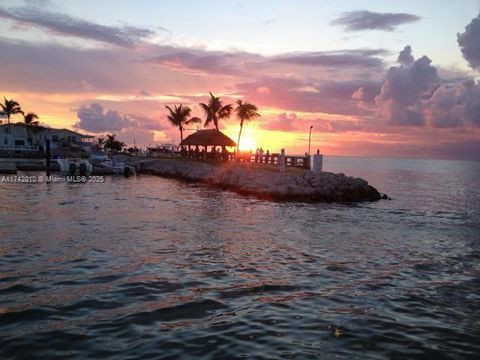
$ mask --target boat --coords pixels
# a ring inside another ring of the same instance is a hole
[[[94,168],[94,172],[98,174],[119,175],[123,175],[127,177],[132,175],[136,175],[135,167],[126,163],[124,158],[120,156],[109,156],[103,153],[92,154],[90,159],[92,163]]]
[[[71,176],[88,176],[92,174],[93,168],[92,164],[86,159],[76,158],[58,158],[56,160],[59,166],[59,170],[61,174],[67,174]]]
[[[133,165],[129,165],[127,164],[123,161],[113,158],[114,159],[102,161],[100,164],[103,168],[105,170],[113,175],[123,175],[127,177],[131,175],[135,175],[136,173],[135,168]]]

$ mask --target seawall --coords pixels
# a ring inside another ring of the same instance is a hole
[[[366,181],[360,178],[355,178],[340,174],[336,174],[327,172],[315,173],[308,171],[297,170],[280,174],[277,168],[266,168],[249,164],[233,163],[211,164],[194,160],[174,159],[159,159],[145,162],[143,170],[147,173],[187,181],[200,182],[220,188],[235,191],[240,194],[253,195],[259,198],[277,201],[330,202],[351,202],[374,201],[382,199],[382,195]]]

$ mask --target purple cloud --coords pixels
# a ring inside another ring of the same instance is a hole
[[[376,102],[378,106],[380,115],[387,119],[390,124],[403,126],[425,126],[425,119],[422,110],[422,100],[426,95],[431,93],[441,82],[437,73],[437,69],[431,65],[431,60],[424,55],[407,66],[403,65],[399,67],[392,66],[388,71],[380,93],[376,98]],[[405,63],[404,59],[399,60]]]
[[[422,18],[414,14],[402,13],[382,13],[366,11],[356,11],[346,12],[332,22],[333,25],[339,25],[344,27],[348,31],[376,30],[393,31],[400,25],[418,21]]]
[[[410,45],[407,45],[399,54],[397,61],[399,63],[404,66],[409,66],[414,62],[414,58],[412,54],[412,49]]]
[[[445,83],[440,86],[429,100],[424,103],[425,112],[430,120],[430,125],[434,127],[445,128],[450,128],[471,125],[476,127],[480,127],[480,84],[471,79],[451,84]]]
[[[262,124],[262,128],[267,130],[278,131],[285,131],[285,132],[298,130],[297,129],[296,125],[300,120],[295,113],[286,114],[288,113],[281,113],[276,119],[270,120]]]
[[[89,106],[84,105],[77,110],[77,114],[79,121],[73,126],[79,129],[95,133],[114,132],[132,130],[157,131],[161,131],[165,129],[162,122],[158,120],[143,116],[133,115],[123,115],[118,112],[119,111],[109,110],[105,112],[103,106],[97,103],[94,103]]]
[[[224,75],[237,75],[241,73],[242,68],[246,59],[253,56],[246,53],[236,53],[214,52],[187,50],[177,51],[151,58],[146,61],[147,62],[163,65],[176,70],[205,73],[212,73]]]
[[[45,10],[35,6],[36,7],[26,7],[11,9],[0,8],[0,17],[21,24],[44,29],[51,32],[65,36],[97,41],[104,43],[116,45],[124,47],[134,47],[135,43],[146,38],[153,36],[154,32],[150,29],[131,26],[126,26],[118,27],[101,25],[60,13],[56,13]]]
[[[362,126],[358,122],[339,120],[313,119],[308,120],[298,116],[296,113],[283,113],[274,118],[262,123],[261,127],[267,130],[289,132],[296,131],[300,129],[308,129],[312,124],[317,131],[324,132],[332,132],[339,133],[359,131],[362,130]]]
[[[320,67],[328,69],[343,69],[383,69],[383,62],[379,55],[387,54],[384,49],[366,49],[323,52],[289,53],[270,57],[252,53],[242,52],[210,51],[190,49],[174,49],[176,50],[148,58],[145,62],[161,65],[176,70],[198,74],[215,74],[231,76],[251,75],[253,73],[278,70],[279,66]]]
[[[373,99],[380,92],[381,82],[370,80],[346,80],[315,82],[317,81],[294,78],[266,77],[261,77],[249,82],[240,83],[236,85],[237,91],[247,98],[251,99],[259,105],[275,107],[282,109],[287,109],[292,111],[309,112],[317,112],[332,113],[350,115],[357,115],[369,109],[359,109],[358,101],[352,98],[352,94],[358,89],[363,86],[365,90],[365,104],[374,105]]]
[[[464,57],[472,68],[476,69],[480,67],[480,15],[475,18],[465,27],[465,31],[462,33],[457,35],[457,40],[461,50]]]
[[[121,115],[116,111],[108,110],[105,114],[103,108],[100,104],[94,103],[89,106],[83,106],[78,109],[77,114],[79,121],[75,125],[76,128],[96,133],[105,132],[110,132],[119,131],[125,128],[133,127],[134,122],[126,117]]]
[[[351,67],[374,68],[383,68],[383,62],[380,58],[373,56],[384,53],[384,50],[361,50],[345,51],[323,52],[297,53],[282,55],[274,58],[273,61],[279,63],[307,66],[338,67]]]
[[[390,125],[417,126],[427,126],[436,128],[480,127],[480,85],[472,79],[454,79],[446,81],[440,78],[435,67],[431,65],[431,60],[425,56],[415,60],[411,54],[411,49],[408,45],[400,54],[398,60],[401,66],[397,67],[393,66],[388,71],[380,93],[376,98],[378,109],[378,115],[386,120]]]

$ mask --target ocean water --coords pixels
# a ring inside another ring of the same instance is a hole
[[[109,177],[104,184],[0,184],[0,359],[245,359],[475,359],[480,351],[480,162],[326,157],[325,170],[364,177],[380,191],[388,194],[393,200],[359,204],[315,204],[267,202],[204,186],[148,176],[126,179]]]

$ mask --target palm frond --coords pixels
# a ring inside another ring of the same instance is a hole
[[[241,100],[237,100],[236,103],[237,103],[237,107],[235,109],[237,117],[241,122],[243,124],[244,121],[248,121],[261,116],[258,112],[258,107],[252,103],[244,102]]]
[[[184,123],[187,124],[200,123],[203,121],[198,117],[193,117],[189,119]]]
[[[218,112],[218,118],[221,119],[227,118],[230,117],[231,111],[233,110],[233,106],[231,104],[227,104],[227,105],[221,107]]]
[[[28,125],[38,125],[39,122],[37,121],[35,121],[35,119],[39,119],[38,115],[32,112],[30,112],[26,114],[23,114],[24,118],[24,123]]]

